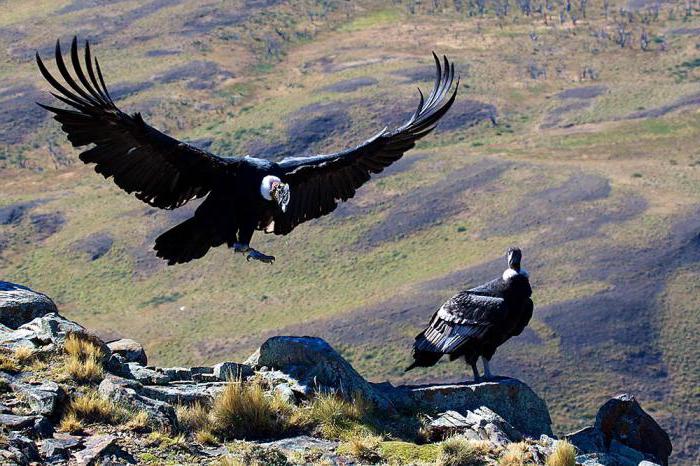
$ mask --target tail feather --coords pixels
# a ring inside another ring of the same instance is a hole
[[[421,341],[426,339],[422,333],[416,337],[416,341],[413,345],[413,361],[410,366],[407,367],[404,372],[407,372],[417,367],[429,367],[435,365],[443,355],[442,353],[437,353],[433,351],[423,351],[418,349],[421,345]]]
[[[212,247],[218,246],[224,242],[213,228],[201,219],[195,216],[179,224],[162,234],[156,239],[154,248],[157,252],[157,256],[167,260],[169,265],[184,263],[203,257],[208,251]]]

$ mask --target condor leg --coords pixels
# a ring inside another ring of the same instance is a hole
[[[476,362],[479,359],[475,359],[471,361],[465,359],[466,361],[468,366],[470,366],[473,372],[473,374],[474,382],[477,383],[481,381],[481,378],[479,374]]]
[[[252,238],[254,231],[254,227],[250,227],[246,226],[239,229],[237,237],[237,241],[232,244],[231,247],[236,253],[242,253],[246,255],[246,261],[255,260],[272,264],[275,260],[274,256],[264,254],[250,247],[249,243]]]
[[[489,364],[489,360],[482,356],[483,363],[484,369],[484,377],[486,380],[490,380],[494,378],[490,370]]]

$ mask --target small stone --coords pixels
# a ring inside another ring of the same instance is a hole
[[[215,372],[214,371],[213,367],[207,366],[195,366],[190,368],[190,372],[193,376],[196,374],[212,374]]]
[[[213,374],[201,373],[199,374],[193,374],[192,379],[197,382],[217,382],[221,380],[215,375]]]
[[[231,362],[223,362],[213,366],[213,373],[219,380],[224,381],[240,379],[244,379],[253,374],[252,368],[248,365]]]
[[[77,452],[74,455],[77,464],[86,466],[93,463],[100,456],[111,446],[115,443],[116,437],[112,435],[107,434],[105,435],[95,435],[84,440],[84,449]]]
[[[126,362],[135,362],[144,366],[147,365],[147,357],[143,346],[139,343],[131,339],[122,339],[106,343],[112,353],[121,354]]]

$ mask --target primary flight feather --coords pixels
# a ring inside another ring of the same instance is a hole
[[[250,248],[250,242],[256,229],[285,236],[301,223],[331,213],[341,201],[347,201],[371,177],[402,157],[418,140],[432,131],[454,102],[459,84],[454,79],[454,67],[444,56],[442,62],[434,53],[436,76],[434,88],[426,99],[421,92],[418,108],[406,123],[394,130],[385,129],[359,146],[333,154],[287,158],[277,162],[251,157],[220,157],[175,139],[146,124],[139,113],[127,114],[118,109],[109,93],[97,59],[92,57],[87,40],[82,64],[79,56],[77,38],[73,38],[70,52],[71,75],[57,40],[55,52],[56,65],[65,84],[60,83],[48,70],[37,53],[36,58],[40,72],[56,91],[50,94],[71,108],[61,108],[39,104],[52,113],[74,147],[93,146],[80,154],[81,161],[95,165],[95,170],[106,178],[112,177],[117,186],[152,206],[164,209],[175,209],[193,199],[207,196],[191,218],[160,235],[154,244],[157,255],[172,264],[187,262],[204,256],[210,248],[225,244],[252,259],[271,263],[275,258]]]

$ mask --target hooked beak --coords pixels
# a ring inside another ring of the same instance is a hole
[[[520,250],[521,249],[513,248],[508,251],[508,267],[518,272],[520,271],[522,254]]]

